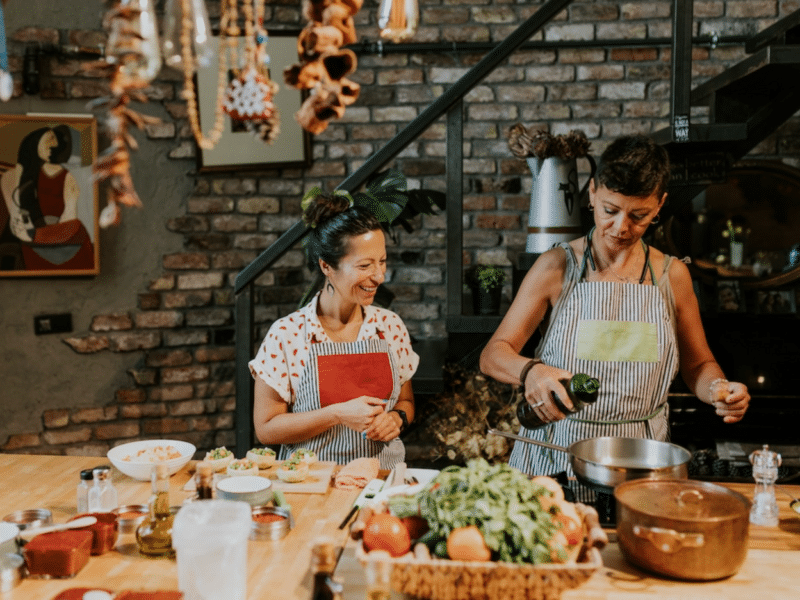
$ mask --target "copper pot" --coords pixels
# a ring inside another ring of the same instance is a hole
[[[724,487],[709,483],[687,480],[652,480],[640,479],[625,482],[615,488],[617,531],[619,545],[626,559],[633,564],[649,571],[683,580],[713,580],[728,577],[736,573],[746,557],[748,541],[750,500]]]

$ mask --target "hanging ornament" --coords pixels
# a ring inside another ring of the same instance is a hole
[[[298,37],[298,53],[299,63],[290,66],[284,70],[284,81],[296,89],[311,90],[295,117],[303,129],[314,134],[320,133],[326,129],[330,119],[343,117],[345,107],[356,101],[361,86],[345,77],[355,70],[357,63],[356,55],[351,51],[340,46],[354,43],[357,39],[354,23],[354,16],[362,6],[363,0],[304,0],[303,15],[310,21]]]
[[[126,86],[145,87],[153,80],[160,71],[162,63],[155,16],[152,0],[121,0],[115,8],[107,14],[105,24],[109,32],[106,50],[106,61],[119,66],[119,77],[124,80]]]
[[[233,119],[245,123],[248,130],[267,142],[274,140],[278,133],[278,114],[273,99],[278,90],[278,85],[269,79],[266,67],[268,60],[265,50],[268,37],[263,27],[263,3],[259,0],[255,0],[255,18],[253,18],[253,7],[245,2],[243,9],[245,16],[245,64],[238,74],[227,86],[223,103],[223,110]]]
[[[378,15],[378,25],[380,29],[380,36],[396,43],[409,40],[415,34],[419,19],[419,10],[417,0],[381,0]]]
[[[165,64],[170,67],[180,69],[184,68],[183,45],[187,43],[191,45],[193,60],[189,67],[194,71],[198,65],[205,68],[212,64],[214,56],[214,50],[211,44],[211,28],[208,14],[204,0],[166,0],[164,19],[162,47]]]

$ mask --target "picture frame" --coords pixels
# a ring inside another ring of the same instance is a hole
[[[208,172],[288,167],[306,167],[311,165],[311,135],[303,129],[294,117],[304,101],[306,93],[283,83],[283,70],[298,61],[297,46],[298,31],[270,31],[266,49],[269,59],[268,77],[280,86],[273,100],[279,113],[280,131],[276,139],[268,144],[234,122],[228,115],[224,114],[224,127],[220,139],[212,149],[197,148],[198,171]],[[202,132],[207,136],[212,131],[216,117],[216,105],[218,90],[218,65],[215,60],[210,66],[198,68],[196,79],[199,121]],[[219,37],[210,38],[214,48],[214,55],[218,57]],[[238,40],[239,56],[243,55],[245,38],[241,36]]]
[[[93,164],[97,155],[97,120],[90,115],[29,114],[25,115],[0,115],[0,213],[0,277],[81,276],[95,276],[99,274],[99,216],[98,185],[93,176]]]
[[[764,290],[758,290],[756,294],[756,303],[755,312],[759,314],[791,315],[797,313],[797,305],[794,290],[786,289],[766,289]]]
[[[744,296],[741,291],[740,283],[736,280],[718,280],[716,288],[717,294],[717,299],[716,308],[719,313],[736,313],[745,312],[745,303]]]

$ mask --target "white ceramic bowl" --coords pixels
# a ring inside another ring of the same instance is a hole
[[[112,448],[107,454],[108,458],[115,467],[124,474],[140,481],[147,481],[151,479],[152,468],[155,463],[143,460],[122,460],[126,457],[133,456],[142,449],[148,449],[160,446],[172,446],[180,453],[180,457],[163,461],[167,466],[170,475],[176,473],[191,460],[196,450],[194,445],[187,442],[175,440],[144,440],[125,444]]]
[[[216,485],[217,498],[226,500],[243,501],[248,503],[252,506],[262,506],[271,500],[272,496],[271,482],[269,479],[255,475],[245,475],[243,476],[228,477],[220,480]]]

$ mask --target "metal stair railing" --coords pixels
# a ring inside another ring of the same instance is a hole
[[[447,114],[447,158],[446,163],[447,205],[461,201],[463,182],[463,135],[462,98],[477,84],[554,17],[572,2],[572,0],[549,0],[469,70],[336,188],[352,192],[358,188],[383,166],[397,155],[441,116]],[[234,286],[236,330],[236,398],[235,421],[236,455],[243,456],[249,448],[253,438],[253,382],[248,366],[254,346],[254,325],[253,282],[307,233],[307,227],[300,221],[293,226],[237,275]],[[448,312],[461,306],[461,272],[456,278],[449,268],[452,262],[461,263],[460,243],[456,256],[448,243],[447,296]],[[460,240],[462,235],[460,212],[449,210],[447,216],[448,238]]]

